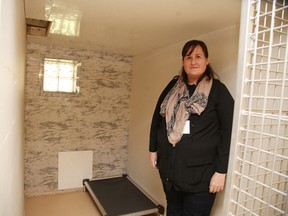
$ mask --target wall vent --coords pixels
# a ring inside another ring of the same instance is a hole
[[[27,35],[38,36],[43,36],[47,37],[49,32],[50,27],[52,22],[51,21],[41,20],[36,19],[26,18],[26,31]]]

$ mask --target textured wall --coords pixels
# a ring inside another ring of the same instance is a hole
[[[58,152],[63,151],[93,150],[93,178],[117,175],[126,173],[129,113],[129,105],[131,85],[131,77],[132,57],[123,55],[103,53],[94,51],[59,48],[35,44],[28,37],[27,50],[27,68],[25,97],[26,101],[25,116],[25,195],[37,195],[57,192],[58,168]],[[39,72],[41,68],[42,61],[44,57],[71,59],[81,61],[82,65],[78,74],[80,78],[79,84],[80,88],[80,94],[58,93],[49,93],[41,91],[41,80],[39,80]]]

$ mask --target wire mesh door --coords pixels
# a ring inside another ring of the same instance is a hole
[[[287,63],[288,57],[288,0],[243,0],[242,10],[246,10],[247,17],[244,29],[241,22],[241,28],[246,30],[243,39],[243,32],[240,40],[244,41],[240,47],[243,51],[243,67],[240,108],[238,116],[239,127],[237,131],[237,142],[235,152],[236,159],[233,166],[232,189],[229,207],[229,215],[242,216],[246,215],[261,216],[279,216],[288,215],[287,197],[288,191],[288,71],[288,67]]]

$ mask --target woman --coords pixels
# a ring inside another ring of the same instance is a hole
[[[174,77],[163,91],[158,100],[151,124],[150,139],[149,149],[151,162],[153,167],[158,168],[166,196],[167,202],[167,215],[170,216],[201,216],[209,216],[215,199],[216,193],[223,191],[228,164],[232,123],[234,101],[225,85],[215,78],[215,74],[209,63],[207,47],[204,42],[196,40],[186,42],[182,50],[182,63],[183,65],[180,76]]]

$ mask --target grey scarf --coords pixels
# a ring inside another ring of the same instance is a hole
[[[200,115],[204,111],[206,107],[208,102],[208,98],[212,85],[213,79],[208,80],[205,76],[198,84],[192,96],[189,98],[189,93],[186,85],[183,80],[181,75],[178,80],[166,96],[161,105],[160,112],[161,115],[166,118],[166,126],[168,139],[170,143],[174,145],[179,142],[183,135],[183,130],[186,122],[189,118],[189,114],[196,114]]]

